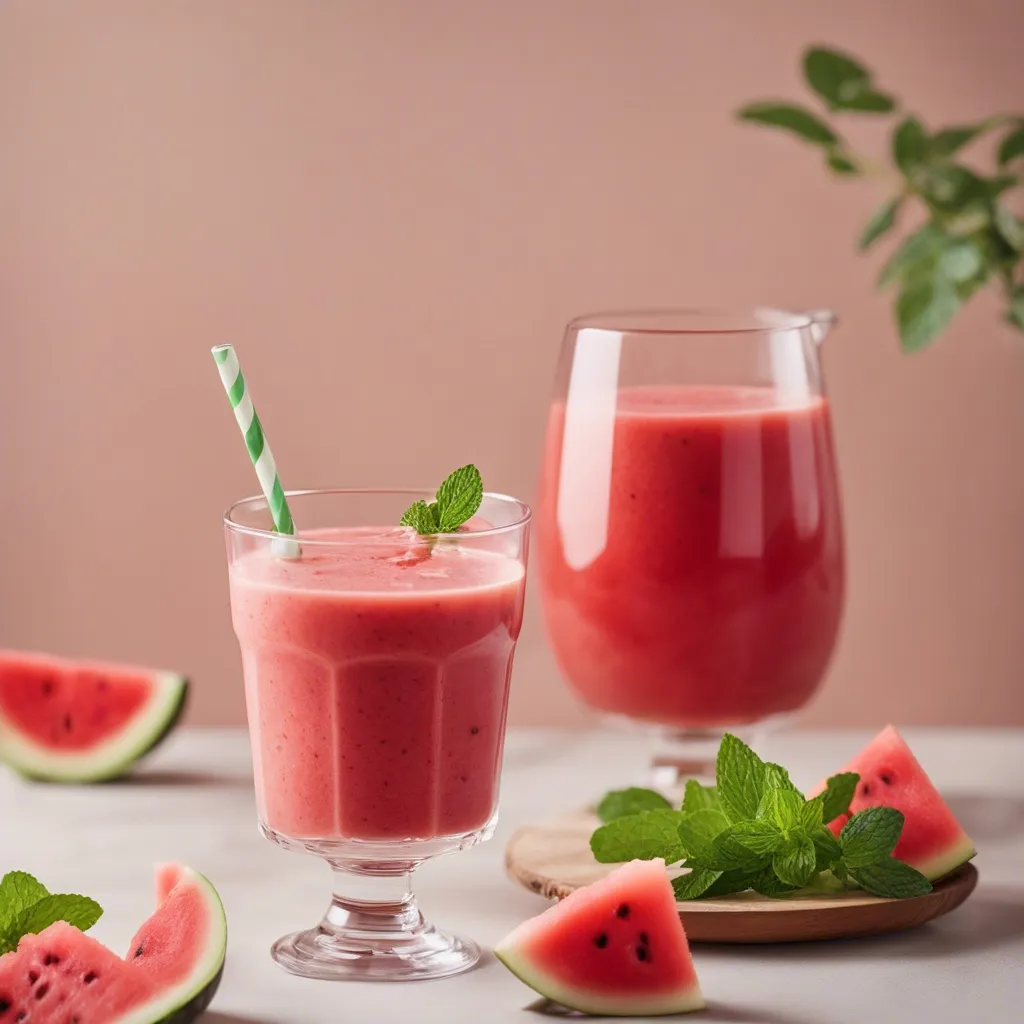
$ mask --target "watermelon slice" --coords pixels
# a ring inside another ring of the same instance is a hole
[[[157,909],[133,939],[125,960],[92,938],[62,921],[52,925],[41,933],[23,936],[16,951],[0,956],[0,1021],[34,1024],[184,1024],[196,1020],[211,1001],[219,983],[225,958],[227,931],[223,907],[218,894],[205,877],[179,864],[158,868],[157,892],[170,886]]]
[[[645,1016],[690,1012],[705,1006],[663,859],[631,861],[597,882],[577,890],[562,901],[514,930],[495,949],[496,956],[519,978],[542,995],[569,1008],[594,1015]]]
[[[26,776],[49,781],[90,783],[123,775],[139,758],[156,746],[173,729],[185,706],[189,682],[179,674],[124,665],[68,661],[47,655],[0,650],[0,759]]]
[[[905,819],[901,837],[892,855],[914,867],[932,881],[944,876],[974,856],[974,846],[898,731],[890,724],[861,750],[842,771],[859,773],[860,779],[850,806],[851,814],[876,805],[890,806],[901,811]],[[837,836],[851,815],[845,815],[829,823],[831,829]]]

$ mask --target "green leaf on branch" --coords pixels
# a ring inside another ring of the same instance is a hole
[[[829,168],[837,174],[847,176],[855,176],[860,174],[860,167],[855,163],[840,150],[834,149],[827,154],[826,163]]]
[[[718,809],[719,803],[716,788],[703,785],[696,779],[689,779],[685,785],[684,798],[682,808],[683,812],[688,813],[709,808]]]
[[[1002,203],[998,202],[994,204],[993,215],[994,226],[1003,240],[1017,253],[1024,251],[1024,223]]]
[[[822,871],[830,867],[842,857],[842,848],[839,842],[828,828],[823,826],[812,833],[811,837],[815,847],[816,860],[815,865],[817,871]]]
[[[656,809],[618,818],[598,828],[591,836],[590,845],[596,860],[601,863],[615,863],[636,859],[651,859],[660,857],[668,864],[674,864],[683,858],[684,852],[680,843],[678,831],[680,816],[678,812],[672,810]]]
[[[979,277],[985,269],[985,255],[972,239],[963,239],[954,242],[940,253],[938,261],[939,272],[951,281],[958,283],[968,282]]]
[[[706,860],[716,837],[728,828],[729,822],[725,815],[719,810],[711,808],[681,814],[678,826],[678,837],[686,857],[701,860]]]
[[[933,135],[929,148],[932,155],[939,157],[947,157],[953,155],[980,135],[1000,123],[1001,118],[991,118],[974,125],[953,126],[939,131]]]
[[[897,320],[902,348],[909,353],[915,351],[930,343],[946,328],[961,305],[961,299],[952,283],[939,273],[931,276],[909,281],[900,292],[896,305]]]
[[[841,815],[848,813],[850,804],[853,798],[860,777],[858,773],[850,772],[843,772],[832,776],[827,780],[823,803],[823,822],[828,823],[834,820]]]
[[[920,121],[912,116],[908,116],[895,129],[892,136],[892,152],[894,161],[903,173],[909,177],[925,163],[928,153],[928,137]]]
[[[627,816],[649,810],[670,809],[671,805],[661,794],[649,789],[633,787],[624,790],[610,791],[602,799],[597,807],[597,815],[605,823]]]
[[[765,790],[766,765],[752,749],[732,734],[726,733],[720,743],[716,761],[716,789],[720,807],[731,821],[746,820],[757,816],[759,803]]]
[[[890,856],[899,839],[904,821],[903,813],[893,808],[884,806],[874,806],[859,812],[850,819],[840,833],[839,840],[845,866],[851,869],[878,862]]]
[[[884,288],[890,284],[917,276],[923,270],[934,265],[939,252],[951,242],[951,238],[932,223],[928,223],[907,237],[887,261],[883,267],[879,277],[879,286]]]
[[[824,47],[812,47],[806,51],[803,62],[804,74],[809,85],[826,103],[833,111],[890,112],[896,107],[893,98],[873,88],[869,71],[850,56],[836,50]]]
[[[873,895],[885,898],[908,898],[927,894],[932,888],[930,882],[917,870],[897,859],[892,858],[850,870],[850,876],[857,885]]]
[[[814,845],[810,837],[800,832],[792,832],[787,845],[773,855],[772,868],[779,879],[785,884],[799,887],[806,886],[815,873],[816,854]]]
[[[716,881],[722,874],[722,872],[698,867],[678,876],[672,880],[672,887],[677,901],[683,901],[697,898],[703,895]]]
[[[838,138],[830,128],[817,116],[804,108],[794,104],[768,101],[750,104],[739,111],[738,117],[742,120],[783,129],[792,133],[807,141],[817,145],[832,146],[838,142]]]
[[[1024,124],[1021,124],[1003,138],[998,149],[997,159],[1000,166],[1005,165],[1016,159],[1024,156]]]
[[[1016,287],[1012,296],[1009,307],[1005,317],[1006,321],[1024,332],[1024,284]]]
[[[859,240],[859,249],[864,252],[871,247],[875,242],[894,227],[897,215],[901,207],[903,200],[903,196],[897,196],[884,203],[875,213],[865,226]]]

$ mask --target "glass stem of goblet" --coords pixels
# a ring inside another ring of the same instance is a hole
[[[364,941],[370,946],[385,940],[415,933],[424,924],[412,892],[411,873],[419,865],[416,861],[367,864],[330,861],[333,874],[333,892],[331,904],[321,924],[323,930],[336,936],[344,935],[349,941]]]

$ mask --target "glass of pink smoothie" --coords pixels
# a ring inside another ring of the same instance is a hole
[[[411,893],[411,872],[426,859],[472,846],[491,837],[495,825],[510,672],[522,618],[531,510],[513,498],[485,493],[478,515],[457,533],[427,539],[397,524],[406,506],[434,495],[415,491],[326,490],[288,493],[299,535],[299,558],[273,530],[264,497],[234,504],[225,515],[232,617],[242,656],[260,830],[276,845],[325,858],[334,872],[334,896],[320,925],[282,938],[272,948],[274,959],[292,973],[319,978],[392,980],[443,977],[469,968],[481,954],[475,943],[447,935],[424,922]]]
[[[823,680],[837,639],[844,593],[843,537],[830,414],[819,362],[819,346],[831,320],[763,309],[747,313],[705,311],[629,312],[584,317],[570,323],[564,343],[546,437],[538,511],[541,590],[548,633],[563,674],[586,703],[609,718],[649,729],[662,739],[654,758],[656,782],[669,786],[679,773],[705,774],[725,730],[756,740],[756,730],[789,717],[808,702]]]

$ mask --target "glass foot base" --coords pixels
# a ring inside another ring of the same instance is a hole
[[[422,980],[452,976],[473,968],[482,954],[476,943],[454,937],[425,924],[419,930],[387,938],[378,936],[361,940],[350,934],[332,934],[322,926],[288,935],[278,940],[272,947],[272,958],[289,973],[309,978],[350,981],[355,980],[379,981]]]

